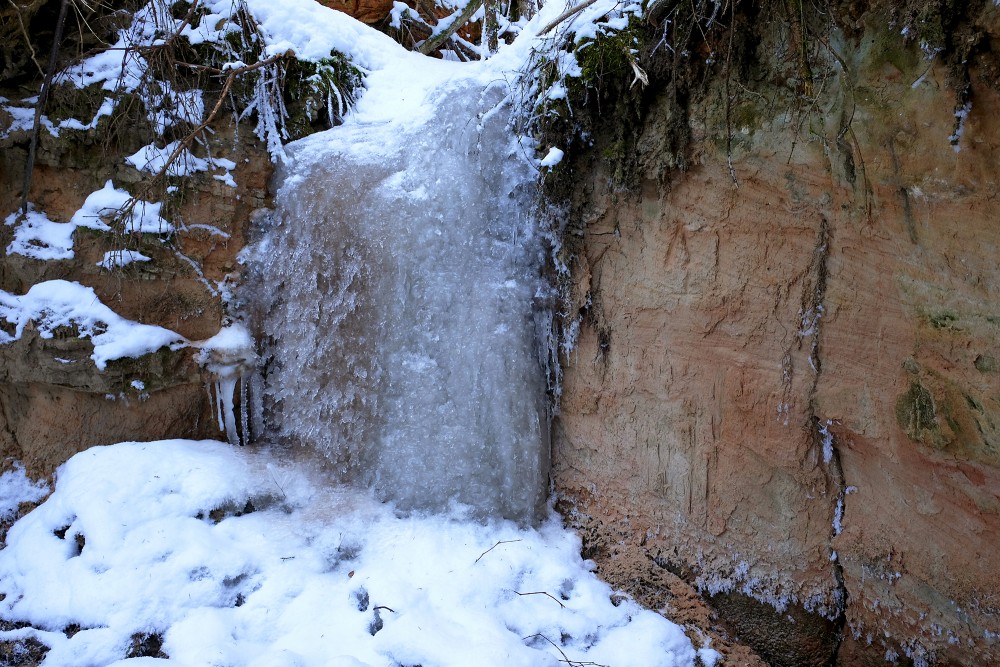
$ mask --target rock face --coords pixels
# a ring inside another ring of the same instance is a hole
[[[320,4],[345,13],[367,24],[377,23],[388,16],[393,7],[393,0],[320,0]]]
[[[616,551],[595,554],[603,575],[616,582],[616,562],[639,555],[699,586],[735,633],[755,647],[771,665],[882,664],[887,660],[956,664],[1000,662],[1000,295],[1000,229],[995,222],[1000,141],[999,96],[992,52],[972,62],[968,91],[957,91],[952,70],[870,17],[859,19],[855,33],[833,30],[808,110],[766,80],[754,91],[726,93],[720,82],[691,107],[691,167],[668,184],[657,179],[658,145],[669,116],[666,90],[656,94],[635,142],[640,174],[630,192],[615,189],[612,137],[597,137],[593,151],[568,166],[578,178],[569,247],[573,262],[570,313],[579,313],[579,338],[566,363],[561,409],[554,431],[554,480],[572,519],[603,536],[618,535]],[[986,44],[1000,36],[998,10],[989,7],[978,33]],[[779,44],[763,42],[758,52],[780,53]]]
[[[0,348],[0,459],[21,459],[34,476],[47,475],[70,456],[91,446],[123,441],[183,437],[222,437],[205,387],[210,377],[194,361],[192,348],[171,352],[165,348],[144,357],[111,362],[103,373],[91,361],[92,343],[74,336],[45,339],[30,331],[16,341]],[[46,280],[67,279],[93,288],[100,300],[126,319],[166,327],[193,341],[209,338],[219,330],[224,305],[215,286],[237,271],[236,253],[242,248],[252,212],[267,202],[266,184],[272,167],[265,152],[245,138],[236,143],[232,126],[218,124],[216,139],[229,152],[236,146],[235,189],[205,174],[191,178],[175,220],[183,222],[168,244],[144,236],[131,241],[154,261],[110,271],[97,266],[106,251],[120,246],[120,239],[79,227],[75,232],[73,259],[41,260],[4,253],[0,268],[0,289],[21,295],[32,285]],[[56,222],[68,220],[91,192],[99,189],[107,179],[128,184],[140,176],[121,159],[139,146],[104,149],[89,134],[64,131],[58,138],[42,133],[29,202]],[[0,217],[5,218],[19,205],[27,132],[15,131],[2,138],[3,162],[0,166]],[[13,227],[0,224],[0,248],[6,249],[13,235]],[[138,379],[143,389],[131,386]]]

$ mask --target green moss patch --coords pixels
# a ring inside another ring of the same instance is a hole
[[[897,399],[896,410],[897,422],[911,439],[940,448],[946,443],[938,424],[936,416],[935,403],[930,392],[918,382],[914,381],[910,385],[909,390]]]

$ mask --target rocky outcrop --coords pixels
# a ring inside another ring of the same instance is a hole
[[[113,361],[102,372],[91,359],[92,342],[70,335],[45,338],[30,330],[18,340],[0,347],[0,453],[23,462],[34,476],[47,475],[70,456],[89,447],[123,441],[183,437],[222,437],[206,386],[211,376],[194,362],[193,348],[171,351],[166,348],[140,358]],[[218,331],[225,311],[220,288],[239,274],[236,255],[244,244],[252,213],[268,202],[267,183],[273,165],[250,131],[237,134],[229,118],[216,124],[215,145],[238,164],[231,173],[237,187],[232,187],[206,173],[188,178],[176,211],[178,230],[168,242],[151,235],[136,235],[125,244],[153,259],[149,262],[109,270],[98,266],[106,251],[122,247],[121,237],[80,227],[74,232],[73,259],[43,260],[7,253],[0,264],[0,289],[19,295],[41,281],[65,279],[93,288],[100,301],[128,320],[165,327],[192,341],[208,339]],[[140,147],[139,138],[126,136],[123,145],[101,147],[99,133],[63,130],[58,137],[42,133],[29,201],[54,221],[68,221],[91,193],[112,178],[116,184],[138,183],[143,176],[122,159]],[[0,176],[0,218],[5,218],[18,207],[28,135],[26,131],[13,131],[1,140],[4,155]],[[14,226],[0,225],[0,248],[6,249],[14,234]]]
[[[236,420],[232,408],[250,395],[240,383],[253,351],[229,349],[247,342],[238,326],[206,344],[240,305],[236,289],[242,277],[237,255],[246,243],[254,214],[269,205],[268,182],[283,139],[290,140],[340,122],[335,100],[349,103],[361,75],[336,51],[318,62],[298,61],[290,54],[262,57],[257,23],[239,7],[226,20],[238,27],[224,44],[189,39],[184,30],[211,16],[210,32],[224,26],[199,3],[172,3],[168,12],[132,14],[106,5],[74,9],[87,26],[60,39],[50,26],[66,3],[38,0],[0,11],[0,28],[16,45],[0,53],[0,230],[0,309],[0,464],[20,458],[34,476],[47,475],[73,454],[94,445],[172,437],[248,439],[246,420]],[[26,314],[20,297],[43,282],[41,293],[83,295],[95,301],[72,316],[86,319],[99,307],[105,320],[125,319],[125,328],[158,337],[117,350],[106,367],[89,339],[112,325],[100,320],[84,326],[74,319],[45,325],[47,304]],[[138,69],[118,78],[85,60],[119,40],[120,61],[113,57],[105,63],[131,63]],[[162,225],[136,228],[130,206],[145,209],[148,201]],[[59,41],[47,68],[22,54],[49,53],[54,37]],[[246,61],[218,78],[236,48]],[[122,31],[136,19],[145,22],[142,30]],[[44,107],[36,135],[34,104]],[[47,72],[67,72],[43,87]],[[169,332],[137,328],[134,323],[166,328]],[[118,262],[136,252],[142,261]],[[256,77],[269,77],[267,91]],[[73,75],[73,64],[88,63]]]
[[[917,663],[965,664],[1000,661],[1000,581],[998,575],[1000,511],[1000,304],[996,207],[1000,92],[992,47],[1000,33],[1000,9],[978,4],[965,89],[945,57],[923,51],[877,10],[847,18],[814,44],[809,91],[797,77],[795,57],[775,61],[795,43],[795,25],[780,16],[764,32],[755,54],[762,69],[749,85],[720,77],[690,104],[688,171],[664,180],[664,139],[677,119],[669,88],[648,92],[648,113],[635,133],[636,178],[620,186],[619,136],[599,133],[592,151],[563,167],[577,180],[567,254],[574,261],[568,312],[581,326],[565,368],[562,402],[554,433],[554,475],[563,503],[605,538],[616,535],[617,555],[598,558],[602,574],[617,583],[616,559],[641,557],[691,582],[708,595],[729,627],[774,665]]]

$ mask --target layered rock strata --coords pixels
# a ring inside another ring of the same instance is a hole
[[[572,520],[618,545],[595,554],[603,574],[617,584],[619,560],[639,557],[685,578],[708,595],[733,632],[756,647],[770,664],[882,664],[887,660],[958,664],[1000,661],[1000,581],[997,555],[1000,551],[1000,296],[1000,228],[995,224],[1000,96],[989,50],[969,68],[969,89],[956,91],[953,69],[869,16],[852,36],[834,29],[814,76],[810,108],[773,80],[758,81],[757,90],[716,83],[690,109],[691,144],[689,170],[666,181],[658,178],[663,129],[671,123],[668,89],[655,94],[634,145],[640,168],[631,188],[617,187],[611,133],[596,137],[593,150],[565,167],[578,177],[567,249],[573,263],[568,314],[581,324],[568,364],[554,440],[555,483]],[[979,36],[991,44],[1000,26],[995,9]],[[779,37],[759,47],[781,54]]]

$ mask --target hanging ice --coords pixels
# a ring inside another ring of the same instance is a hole
[[[208,387],[209,400],[215,409],[219,430],[225,433],[230,442],[244,445],[248,439],[248,405],[246,387],[248,371],[254,367],[256,359],[252,337],[243,325],[236,323],[224,325],[213,338],[193,344],[200,349],[195,359],[210,372],[214,378],[213,385]],[[238,387],[239,394],[240,431],[237,430],[237,420],[236,393]]]

